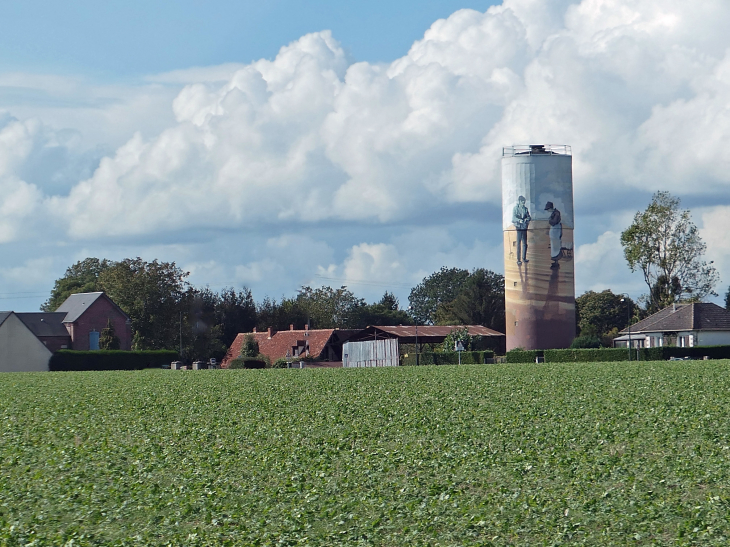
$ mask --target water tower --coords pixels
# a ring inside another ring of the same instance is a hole
[[[516,145],[503,148],[502,168],[503,227],[505,271],[506,349],[544,349],[569,347],[576,334],[573,240],[574,224],[571,147],[566,145]]]

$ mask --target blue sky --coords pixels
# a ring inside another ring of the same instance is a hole
[[[5,70],[95,75],[99,79],[115,80],[185,68],[234,62],[241,63],[275,56],[281,47],[308,33],[328,29],[332,30],[355,61],[388,62],[403,55],[435,20],[447,17],[457,9],[470,8],[483,11],[496,2],[451,0],[413,2],[404,0],[363,2],[270,0],[266,2],[209,0],[205,2],[187,0],[171,1],[110,0],[105,2],[72,0],[65,2],[29,0],[3,3],[4,30],[0,35],[0,65]]]
[[[195,285],[250,287],[256,299],[294,295],[302,285],[345,284],[370,302],[392,289],[405,306],[410,288],[441,266],[503,270],[499,165],[503,145],[540,142],[572,144],[574,159],[577,293],[608,288],[637,297],[646,290],[640,275],[629,272],[622,255],[619,236],[656,190],[668,190],[689,207],[723,279],[717,291],[724,294],[730,275],[730,162],[724,147],[730,132],[730,38],[723,24],[730,19],[730,7],[725,0],[709,0],[697,5],[675,0],[507,0],[500,2],[264,2],[29,2],[4,3],[0,51],[0,309],[36,310],[67,266],[90,256],[115,260],[131,256],[177,262]]]

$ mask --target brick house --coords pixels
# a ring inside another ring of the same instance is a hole
[[[99,350],[99,337],[101,332],[107,325],[107,320],[112,322],[115,332],[120,341],[120,350],[131,350],[131,322],[129,317],[103,292],[73,294],[66,299],[56,311],[56,314],[64,313],[65,315],[61,321],[70,336],[72,350]]]
[[[291,324],[289,330],[280,331],[270,328],[265,332],[257,332],[255,328],[252,333],[239,333],[229,348],[222,362],[222,367],[227,368],[230,360],[239,356],[246,337],[251,334],[258,343],[260,353],[268,357],[273,362],[280,358],[290,358],[294,360],[303,357],[311,357],[317,360],[337,362],[342,360],[342,345],[350,336],[359,331],[342,329],[309,329],[306,325],[304,330],[295,330]]]

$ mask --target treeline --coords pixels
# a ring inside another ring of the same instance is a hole
[[[42,311],[54,311],[72,293],[104,291],[131,319],[134,350],[181,349],[185,359],[221,358],[238,333],[271,327],[282,330],[294,327],[359,329],[371,325],[455,324],[479,324],[504,332],[504,281],[502,276],[484,269],[466,270],[445,268],[427,277],[410,291],[409,309],[404,310],[393,293],[386,291],[380,300],[370,304],[345,287],[302,287],[294,297],[282,297],[278,300],[267,296],[257,303],[248,288],[226,288],[220,291],[192,286],[187,280],[189,273],[182,270],[174,262],[146,261],[138,258],[114,261],[89,257],[67,268],[65,275],[56,281],[49,298],[42,307]]]

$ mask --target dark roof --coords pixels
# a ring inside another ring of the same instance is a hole
[[[70,295],[59,307],[56,312],[66,312],[66,316],[63,323],[73,323],[95,302],[102,297],[109,301],[128,321],[129,319],[126,313],[103,292],[93,292],[89,293],[78,293]]]
[[[105,293],[101,292],[92,292],[90,293],[79,293],[70,295],[57,309],[56,312],[66,312],[64,322],[74,322],[99,298]]]
[[[62,312],[34,312],[16,313],[17,317],[24,323],[29,330],[38,337],[71,337],[63,323],[66,313]]]
[[[410,343],[415,342],[416,335],[423,343],[429,342],[440,343],[455,329],[467,328],[470,335],[474,336],[477,335],[488,337],[502,337],[506,335],[494,330],[478,325],[426,326],[408,326],[401,325],[397,326],[370,326],[351,337],[351,341],[372,340],[376,335],[386,338],[398,338],[403,343]]]
[[[663,309],[631,326],[631,333],[669,332],[686,331],[730,331],[730,311],[713,303],[689,303],[685,304],[676,304]],[[621,334],[628,333],[628,328],[621,331]]]
[[[10,311],[8,312],[0,312],[0,325],[2,325],[7,318],[8,317],[14,312]]]

